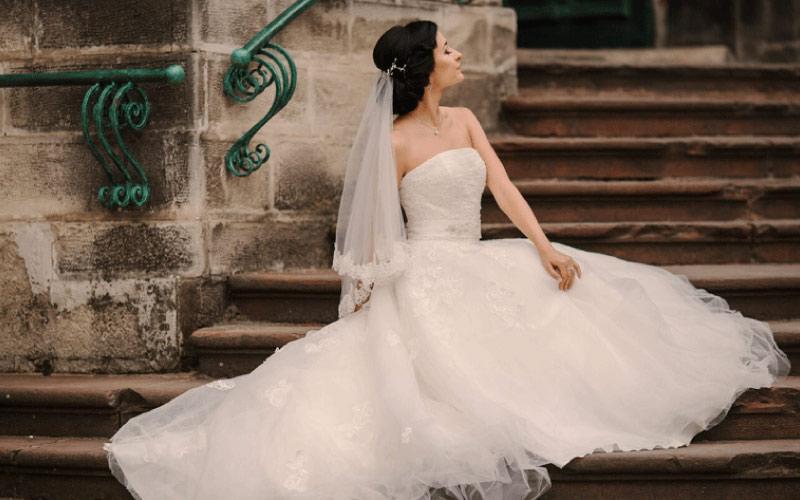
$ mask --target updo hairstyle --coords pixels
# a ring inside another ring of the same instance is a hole
[[[404,115],[415,109],[424,96],[424,89],[429,83],[429,78],[434,69],[435,64],[433,51],[436,47],[436,36],[438,28],[434,22],[428,21],[415,21],[403,26],[393,26],[379,38],[373,50],[373,59],[376,67],[382,71],[388,70],[396,57],[396,67],[405,66],[405,71],[397,69],[392,70],[393,86],[393,112],[399,115]]]

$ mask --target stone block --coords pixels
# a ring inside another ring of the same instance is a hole
[[[225,54],[207,54],[208,91],[207,114],[209,123],[206,136],[210,138],[234,141],[263,118],[274,101],[274,87],[270,86],[252,102],[238,103],[224,93],[223,80],[230,64],[229,56]],[[309,73],[304,60],[296,60],[297,68],[297,79],[295,91],[291,99],[257,134],[258,139],[270,144],[269,138],[277,133],[302,135],[307,134],[310,126],[309,113]]]
[[[315,143],[282,143],[280,156],[276,155],[277,165],[275,203],[276,208],[284,210],[305,210],[317,213],[337,214],[344,175],[349,154],[349,147],[317,142]]]
[[[2,14],[0,17],[0,33],[2,33],[2,37],[0,37],[0,53],[5,52],[29,52],[32,50],[34,21],[34,5],[32,1],[28,0],[5,0],[2,5]]]
[[[133,223],[127,222],[91,222],[55,223],[54,261],[59,276],[63,278],[100,278],[107,279],[117,277],[159,277],[176,275],[189,276],[199,276],[204,268],[204,247],[202,222],[177,223],[165,222]]]
[[[57,0],[38,0],[38,20],[37,31],[38,45],[40,49],[60,49],[66,47],[94,47],[104,45],[178,45],[186,43],[189,31],[188,24],[191,1],[183,0],[165,2],[161,0],[118,0],[111,4],[105,0],[85,0],[80,2]]]
[[[505,8],[492,10],[492,23],[490,29],[489,42],[490,62],[493,66],[506,68],[516,71],[516,57],[517,19],[515,11],[512,9]]]
[[[38,139],[21,137],[0,139],[0,217],[16,219],[72,214],[76,213],[105,215],[114,211],[102,206],[97,199],[98,190],[109,182],[107,175],[81,138],[73,136],[68,143],[61,138],[52,140],[61,142],[42,142]],[[125,132],[124,137],[133,155],[141,164],[151,186],[151,200],[142,208],[128,207],[125,212],[143,215],[158,213],[178,207],[190,201],[191,180],[189,166],[191,139],[188,133],[149,131],[145,129],[139,133]]]
[[[359,122],[375,78],[378,73],[371,62],[366,68],[350,66],[328,67],[325,71],[319,70],[314,71],[313,91],[314,95],[314,119],[312,131],[315,135],[331,137],[343,141],[352,141],[358,128]]]
[[[210,221],[209,269],[212,274],[225,274],[271,270],[277,271],[307,268],[324,268],[330,266],[333,246],[333,217],[323,218],[280,217],[271,215],[250,221]]]
[[[348,49],[348,33],[349,9],[346,0],[320,0],[300,14],[273,37],[272,42],[282,46],[291,54],[304,51],[317,52],[346,53]],[[209,0],[200,7],[202,41],[241,47],[246,44],[274,19],[295,2],[293,1],[264,2],[257,0],[246,0],[232,3],[220,0]]]
[[[205,199],[207,208],[216,211],[245,212],[263,212],[272,207],[272,173],[275,157],[283,153],[284,143],[268,141],[268,145],[272,152],[270,158],[257,170],[246,177],[238,177],[228,172],[225,162],[225,156],[235,141],[213,141],[207,140],[202,142],[205,177]]]
[[[13,227],[4,224],[0,229],[0,280],[4,287],[0,302],[0,370],[31,372],[101,372],[158,371],[173,369],[179,360],[180,347],[176,319],[176,285],[174,279],[73,280],[59,280],[53,268],[47,268],[50,231],[30,225]]]
[[[171,64],[181,64],[186,72],[185,82],[178,85],[156,82],[139,84],[146,94],[150,104],[150,115],[145,130],[158,130],[180,128],[184,130],[193,126],[195,110],[192,106],[193,85],[199,81],[199,74],[189,55],[178,55],[170,54],[145,57],[133,54],[122,57],[111,55],[89,59],[77,58],[55,64],[32,64],[16,65],[7,69],[11,73],[28,73],[82,71],[105,69],[140,68],[163,68]],[[81,110],[83,100],[91,85],[80,86],[19,87],[6,90],[6,100],[8,108],[7,124],[21,131],[46,132],[54,130],[81,130]],[[134,93],[132,97],[139,99],[138,95]]]
[[[376,2],[357,1],[353,3],[353,16],[351,32],[351,53],[368,53],[370,57],[375,44],[380,36],[394,25],[404,25],[410,22],[424,19],[433,21],[438,24],[442,23],[441,14],[441,3],[426,1],[406,1],[401,4],[393,3],[389,6],[376,4]]]
[[[178,285],[177,303],[178,307],[178,323],[182,338],[187,339],[195,330],[215,324],[222,320],[229,301],[226,277],[219,276],[180,278]]]
[[[319,54],[346,54],[349,50],[349,32],[348,28],[350,16],[348,2],[344,0],[320,0],[300,15],[274,37],[273,41],[291,52],[297,50]],[[273,8],[277,15],[294,2],[284,1],[278,1]]]
[[[489,17],[484,10],[463,9],[457,5],[453,5],[443,8],[442,22],[438,24],[439,31],[444,35],[448,45],[462,53],[462,66],[466,69],[472,67],[485,65],[489,60],[489,54],[490,44],[488,36],[489,32]]]

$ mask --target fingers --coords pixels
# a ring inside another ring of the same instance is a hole
[[[559,282],[559,289],[565,291],[570,289],[574,285],[575,276],[582,277],[582,270],[575,260],[569,259],[571,260],[559,267],[559,272],[563,279]]]
[[[575,272],[575,271],[568,267],[566,269],[566,276],[563,285],[563,290],[565,291],[570,289],[574,280]]]
[[[560,281],[563,281],[560,274],[556,270],[553,266],[552,264],[548,263],[545,267],[547,272],[554,278]]]

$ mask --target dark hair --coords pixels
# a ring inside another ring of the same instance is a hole
[[[433,51],[436,47],[436,36],[438,28],[434,22],[428,21],[415,21],[403,26],[393,26],[379,38],[373,50],[373,60],[378,69],[385,71],[390,68],[395,58],[397,59],[396,66],[401,67],[405,65],[405,71],[396,69],[392,72],[393,82],[393,113],[403,115],[415,109],[423,97],[424,89],[429,83],[429,78],[435,66]]]

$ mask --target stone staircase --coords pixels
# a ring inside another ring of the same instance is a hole
[[[659,265],[689,278],[694,285],[721,296],[743,314],[768,321],[793,364],[792,373],[770,389],[751,390],[741,396],[723,423],[697,436],[691,446],[675,449],[591,455],[571,462],[563,469],[549,468],[554,486],[545,499],[676,499],[800,498],[800,195],[800,68],[780,66],[735,66],[626,65],[590,62],[541,62],[519,52],[519,94],[504,104],[505,133],[491,139],[509,174],[531,204],[551,240],[627,259]],[[335,319],[340,280],[330,269],[233,275],[228,282],[232,308],[239,320],[196,330],[187,341],[198,361],[198,372],[143,375],[0,375],[0,497],[64,500],[115,499],[131,498],[107,471],[102,442],[132,416],[163,403],[190,388],[217,378],[248,373],[278,348]],[[483,238],[520,237],[487,193],[483,209]]]

